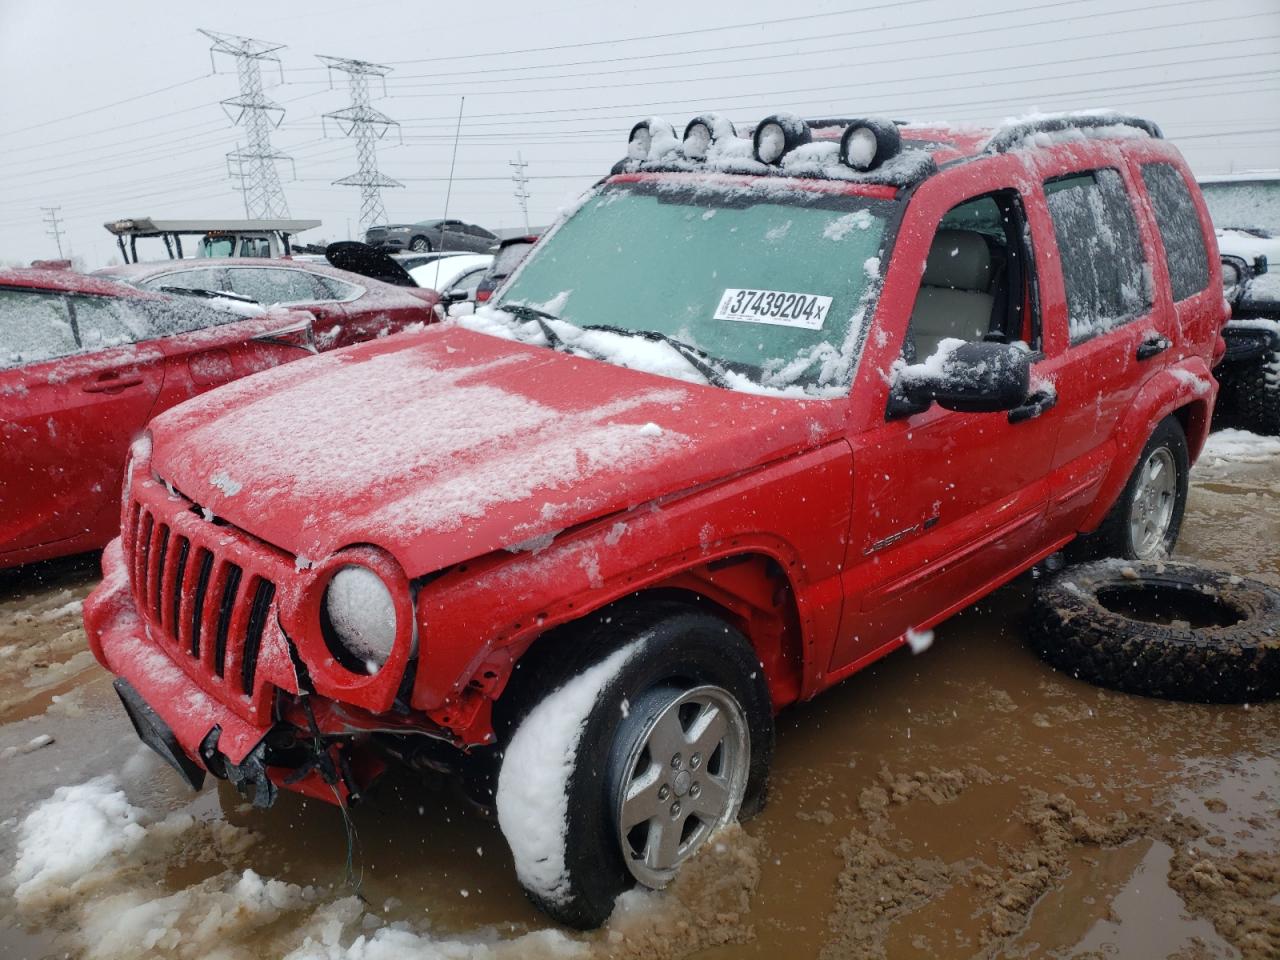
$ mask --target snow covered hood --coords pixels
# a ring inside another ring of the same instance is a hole
[[[305,560],[317,560],[350,543],[371,543],[387,548],[413,577],[503,547],[509,547],[820,444],[835,435],[844,421],[845,403],[760,397],[681,382],[446,325],[284,365],[192,399],[153,421],[153,472],[218,517]]]

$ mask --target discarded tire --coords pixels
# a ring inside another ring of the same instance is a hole
[[[1029,633],[1031,645],[1042,658],[1064,672],[1099,685],[1143,695],[1198,702],[1237,703],[1280,697],[1280,591],[1266,584],[1184,563],[1109,560],[1070,567],[1041,586],[1033,600]]]

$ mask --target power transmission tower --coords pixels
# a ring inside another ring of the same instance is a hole
[[[46,231],[46,235],[54,239],[57,245],[59,259],[63,259],[63,251],[61,241],[62,232],[59,217],[60,207],[40,207],[46,215],[44,222],[50,225],[50,230]]]
[[[384,175],[378,170],[376,144],[393,126],[399,131],[399,124],[371,105],[368,80],[372,76],[382,78],[385,96],[385,78],[391,67],[354,59],[317,55],[330,70],[331,84],[333,69],[348,74],[351,103],[349,107],[322,115],[322,127],[325,120],[334,120],[343,134],[356,142],[358,169],[356,173],[334,181],[334,185],[359,186],[361,193],[361,206],[359,224],[362,231],[375,224],[385,222],[387,218],[381,195],[382,188],[404,187],[402,183]]]
[[[530,230],[528,212],[528,201],[530,197],[527,187],[529,181],[525,173],[527,165],[522,159],[522,154],[518,150],[517,161],[508,163],[515,169],[512,178],[516,185],[514,194],[518,204],[522,210],[526,235]]]
[[[273,150],[270,141],[271,129],[279,127],[285,112],[283,107],[266,97],[263,91],[261,65],[264,60],[280,61],[275,55],[284,45],[199,28],[199,32],[213,40],[210,50],[211,62],[217,52],[235,57],[240,89],[240,96],[221,101],[221,105],[233,123],[244,126],[247,133],[247,146],[227,154],[228,170],[231,176],[239,179],[247,217],[269,219],[288,218],[289,211],[276,166],[277,161],[292,161],[291,157]]]

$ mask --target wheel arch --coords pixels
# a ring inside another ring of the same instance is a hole
[[[1162,371],[1147,382],[1135,397],[1126,416],[1116,427],[1114,433],[1118,440],[1111,468],[1104,479],[1093,507],[1081,525],[1081,531],[1087,533],[1097,530],[1123,491],[1144,446],[1161,421],[1171,416],[1179,423],[1186,437],[1190,462],[1195,462],[1207,438],[1217,384],[1204,360],[1196,359]]]

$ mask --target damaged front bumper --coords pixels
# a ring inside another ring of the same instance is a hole
[[[293,723],[278,719],[264,725],[256,724],[207,693],[153,641],[135,609],[120,541],[117,537],[103,552],[104,579],[84,603],[85,627],[91,649],[98,661],[117,678],[114,686],[140,739],[170,764],[193,790],[202,787],[206,771],[232,783],[257,806],[271,806],[281,787],[341,805],[353,799],[382,771],[384,764],[356,738],[320,729],[308,697],[294,697],[289,710]]]

